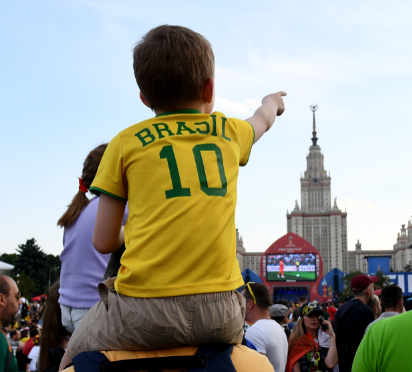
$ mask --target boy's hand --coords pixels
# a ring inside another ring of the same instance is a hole
[[[276,115],[279,116],[284,112],[285,108],[284,104],[283,99],[282,97],[287,95],[287,93],[282,91],[279,91],[279,92],[265,96],[262,100],[262,104],[264,105],[266,104],[270,105],[275,103],[277,107],[277,111]]]
[[[262,100],[262,106],[260,106],[252,117],[246,120],[253,126],[255,133],[255,139],[254,144],[258,141],[266,131],[270,129],[273,124],[275,120],[276,116],[280,116],[284,112],[285,108],[282,96],[286,96],[286,93],[282,91],[276,93],[265,96]]]

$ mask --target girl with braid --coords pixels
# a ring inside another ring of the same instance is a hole
[[[60,279],[59,300],[62,316],[62,323],[71,334],[87,312],[100,298],[98,293],[97,286],[102,280],[105,271],[110,258],[110,254],[102,254],[96,251],[92,243],[92,239],[96,217],[99,197],[95,197],[89,200],[86,194],[96,175],[101,160],[108,144],[102,144],[90,152],[83,165],[82,175],[79,179],[79,189],[66,211],[56,224],[64,228],[63,243],[63,251],[59,257],[62,263]],[[123,222],[123,226],[127,218],[128,211],[126,207]]]

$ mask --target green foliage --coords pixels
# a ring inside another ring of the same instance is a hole
[[[35,293],[36,289],[36,285],[32,278],[31,278],[23,272],[22,272],[17,276],[18,275],[13,276],[13,278],[16,282],[18,286],[20,292],[24,294],[25,298],[29,299],[33,297],[37,294]]]
[[[350,295],[353,295],[352,290],[351,292],[350,285],[351,281],[355,276],[364,274],[361,271],[357,270],[356,271],[352,271],[342,277],[342,281],[344,285],[344,290],[341,297],[343,300],[346,296]]]
[[[55,256],[51,254],[47,255],[48,272],[50,283],[51,284],[52,284],[57,280],[60,278],[61,262],[59,256],[60,255]]]
[[[412,261],[410,261],[409,264],[407,264],[404,268],[404,272],[412,272]],[[1,261],[1,256],[0,259]]]
[[[350,284],[353,278],[358,275],[362,275],[363,274],[361,271],[357,270],[356,271],[352,271],[348,274],[343,277],[342,281],[344,285],[344,290],[342,294],[342,299],[349,295],[353,295],[353,294],[350,288]],[[382,271],[378,271],[374,274],[378,277],[379,281],[375,283],[375,286],[379,286],[382,289],[386,286],[390,284],[390,280],[388,276],[384,275]]]
[[[35,287],[34,293],[37,295],[44,293],[48,287],[48,264],[46,255],[36,243],[35,239],[33,238],[27,240],[25,244],[20,244],[16,250],[18,252],[19,256],[14,265],[14,274],[21,274],[23,273],[33,280]]]
[[[375,274],[378,278],[379,279],[378,282],[375,283],[375,286],[379,286],[382,289],[388,285],[390,284],[390,280],[388,276],[384,275],[384,274],[382,271],[378,270]]]
[[[18,256],[16,253],[9,254],[7,253],[2,253],[4,254],[0,255],[0,261],[7,263],[11,265],[14,265],[15,261],[17,260]]]

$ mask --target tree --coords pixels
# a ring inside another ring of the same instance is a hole
[[[412,272],[412,261],[410,261],[409,264],[407,264],[404,268],[404,272]],[[1,256],[0,259],[1,261]]]
[[[0,261],[7,263],[11,265],[14,265],[15,261],[17,260],[18,256],[16,253],[9,254],[7,253],[3,253],[0,257]]]
[[[34,291],[36,295],[43,294],[48,287],[48,263],[46,257],[46,255],[36,243],[35,239],[33,238],[27,240],[25,244],[20,244],[16,250],[18,252],[19,256],[14,265],[14,274],[21,274],[23,273],[33,280],[35,287]]]
[[[60,255],[53,256],[55,255],[49,254],[47,255],[48,273],[48,277],[49,283],[50,285],[60,278],[61,262],[59,256]]]
[[[380,287],[382,289],[388,285],[390,284],[390,280],[388,276],[383,273],[382,271],[378,270],[375,274],[378,278],[379,279],[378,282],[375,283],[375,285]]]
[[[353,278],[358,275],[362,275],[363,274],[361,271],[357,270],[356,271],[352,271],[342,277],[342,281],[344,285],[344,289],[341,297],[343,300],[346,296],[350,295],[353,295],[353,293],[350,288],[350,284]]]
[[[342,299],[349,295],[353,295],[353,293],[350,288],[350,284],[353,278],[358,275],[363,275],[362,271],[357,270],[355,271],[351,271],[349,274],[345,275],[342,279],[343,284],[344,282],[344,290],[342,295]],[[388,276],[383,273],[382,271],[378,270],[375,275],[378,277],[378,281],[374,284],[382,289],[386,286],[390,284],[390,280]]]
[[[16,282],[18,286],[20,292],[28,299],[32,298],[36,293],[35,294],[36,289],[36,285],[32,278],[31,278],[23,272],[22,272],[17,276],[18,275],[13,276],[13,278]]]

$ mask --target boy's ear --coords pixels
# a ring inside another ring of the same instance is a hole
[[[205,82],[202,89],[202,97],[203,101],[208,102],[206,103],[211,103],[213,99],[214,91],[214,78],[210,78],[205,81]]]
[[[149,108],[151,108],[150,104],[147,102],[143,95],[141,91],[140,92],[140,98],[141,100],[144,104],[145,105]]]

